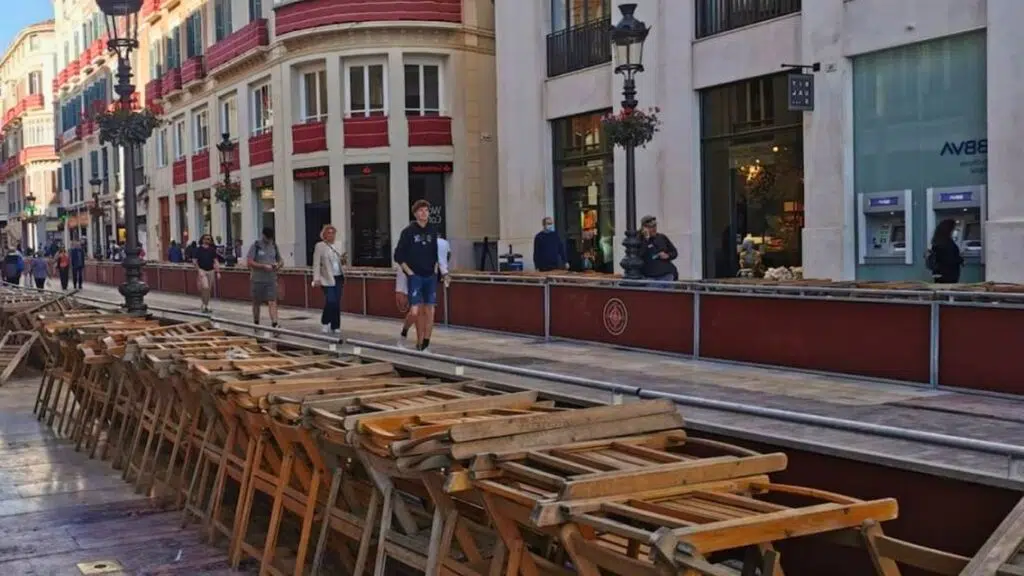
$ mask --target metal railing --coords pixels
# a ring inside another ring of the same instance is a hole
[[[801,0],[695,0],[696,10],[696,38],[702,38],[798,12],[801,10]]]
[[[167,318],[179,317],[208,319],[217,327],[231,326],[255,332],[259,338],[293,346],[302,344],[278,338],[284,336],[328,345],[326,351],[378,359],[363,353],[363,349],[410,357],[452,365],[452,377],[464,379],[464,368],[470,368],[575,386],[610,393],[612,404],[622,403],[625,397],[641,399],[668,399],[678,405],[745,415],[796,424],[818,426],[823,428],[987,454],[1007,458],[1007,479],[1019,482],[1024,458],[1024,446],[918,430],[794,411],[666,392],[565,374],[506,365],[425,351],[419,351],[368,341],[353,339],[346,340],[344,351],[334,338],[318,334],[282,328],[277,328],[187,311],[149,306],[150,311]],[[719,422],[705,422],[688,416],[687,421],[691,425],[729,431],[730,427]],[[119,308],[121,304],[101,299],[76,295],[80,300],[111,308]],[[412,370],[422,369],[412,365],[400,366]]]
[[[547,36],[547,76],[553,77],[610,62],[612,58],[611,49],[611,18],[606,18],[554,32]]]

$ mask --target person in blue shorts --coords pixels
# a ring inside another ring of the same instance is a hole
[[[426,350],[431,342],[429,337],[432,327],[437,297],[439,263],[438,256],[438,233],[429,223],[430,204],[425,200],[417,200],[412,206],[411,211],[416,219],[401,232],[394,254],[394,261],[406,275],[410,314],[416,318],[417,350]]]

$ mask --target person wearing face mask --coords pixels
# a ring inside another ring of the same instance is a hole
[[[547,216],[542,219],[543,229],[537,233],[534,240],[533,261],[537,270],[543,272],[568,269],[568,265],[563,241],[556,231],[551,217]]]

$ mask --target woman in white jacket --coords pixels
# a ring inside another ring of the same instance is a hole
[[[336,241],[336,229],[333,225],[327,224],[320,233],[321,241],[316,244],[313,255],[312,286],[320,286],[324,294],[324,305],[321,316],[322,332],[340,337],[340,321],[342,294],[344,282],[343,268],[346,258],[341,246]]]

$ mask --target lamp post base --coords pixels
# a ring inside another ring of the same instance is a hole
[[[622,243],[625,250],[625,257],[621,260],[620,264],[623,269],[625,278],[632,280],[640,280],[643,278],[642,273],[643,261],[641,256],[643,245],[637,230],[630,230],[625,232],[625,236]]]
[[[124,307],[129,314],[144,316],[148,314],[148,308],[143,301],[150,289],[141,279],[141,270],[144,263],[139,256],[138,248],[130,249],[123,264],[127,281],[119,286],[119,292],[124,298]]]

